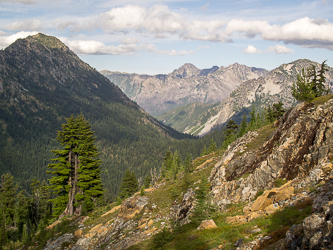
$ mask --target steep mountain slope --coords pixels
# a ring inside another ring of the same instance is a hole
[[[167,112],[161,115],[156,117],[159,120],[164,124],[172,127],[178,131],[184,131],[188,125],[195,121],[205,112],[218,104],[212,104],[196,103],[192,103],[184,106],[178,107]],[[191,133],[191,134],[196,135],[195,133]],[[196,129],[195,127],[194,130]]]
[[[258,111],[262,110],[264,106],[281,101],[284,103],[284,107],[288,108],[297,102],[296,101],[291,94],[292,83],[296,81],[297,74],[301,72],[302,68],[306,68],[313,64],[319,69],[319,64],[306,59],[302,59],[286,64],[284,64],[268,73],[265,77],[249,80],[243,83],[226,98],[218,104],[200,115],[197,120],[193,120],[187,124],[187,128],[182,132],[189,133],[194,133],[200,136],[202,136],[217,128],[221,127],[226,121],[242,109],[254,105]],[[333,68],[329,68],[329,72],[326,73],[327,83],[332,86],[333,80]],[[166,119],[166,124],[173,125],[167,122]]]
[[[56,140],[56,131],[61,129],[61,124],[72,114],[77,115],[82,112],[90,121],[92,128],[96,131],[97,145],[101,155],[103,173],[102,177],[108,191],[108,197],[114,195],[124,172],[126,168],[132,168],[139,175],[145,175],[153,166],[159,166],[162,159],[158,159],[155,155],[163,155],[167,148],[166,144],[174,138],[182,139],[187,137],[161,124],[123,94],[121,90],[98,72],[82,61],[60,41],[54,37],[39,34],[25,39],[19,39],[0,53],[0,175],[9,171],[18,179],[23,187],[28,188],[30,180],[35,176],[41,179],[46,178],[46,165],[53,156],[50,149],[59,149],[60,145]]]
[[[198,69],[193,65],[188,63],[177,69],[167,75],[157,75],[153,76],[112,72],[104,70],[100,72],[123,90],[128,97],[136,102],[149,113],[156,116],[161,114],[174,108],[196,102],[206,103],[211,104],[219,102],[225,98],[243,82],[247,80],[254,79],[264,75],[268,72],[263,69],[259,69],[242,65],[236,63],[226,67],[219,67],[215,66],[210,69]]]
[[[73,222],[64,222],[67,231],[49,240],[44,250],[51,250],[66,244],[72,249],[134,249],[138,250],[157,249],[239,249],[243,250],[260,249],[331,249],[333,242],[333,230],[332,226],[333,215],[333,95],[319,97],[310,103],[301,103],[285,113],[279,121],[255,131],[251,131],[231,144],[225,152],[218,152],[195,159],[193,163],[196,170],[188,176],[181,172],[175,181],[163,180],[145,191],[147,195],[143,196],[137,193],[123,201],[121,205],[98,211],[86,217],[74,218]],[[208,177],[211,187],[210,192],[206,197],[206,203],[215,205],[220,209],[212,216],[213,222],[206,229],[203,222],[199,226],[194,217],[201,182],[200,176]]]

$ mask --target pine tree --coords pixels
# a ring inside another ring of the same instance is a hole
[[[241,122],[238,134],[238,137],[242,137],[247,131],[247,123],[245,111],[243,115],[243,120]]]
[[[150,182],[151,184],[152,179],[150,175],[147,175],[144,180],[144,185],[143,183],[144,188],[149,188],[150,186]]]
[[[228,137],[232,134],[235,134],[236,133],[239,126],[238,126],[234,120],[230,119],[226,125],[226,131],[224,133],[226,137]]]
[[[189,173],[193,172],[192,157],[192,155],[191,157],[188,153],[184,164],[185,169],[185,173]]]
[[[137,179],[133,171],[132,172],[127,169],[126,171],[120,187],[120,191],[119,196],[122,200],[131,196],[136,192],[137,192],[139,188]]]
[[[205,144],[200,154],[200,156],[203,156],[208,154],[207,148]]]
[[[55,216],[62,216],[66,215],[81,214],[81,208],[84,201],[87,206],[93,204],[97,198],[104,194],[100,174],[101,172],[99,168],[101,161],[97,158],[99,154],[95,145],[94,146],[95,139],[89,123],[82,114],[76,117],[72,116],[67,119],[67,123],[62,125],[62,131],[58,131],[57,141],[58,139],[64,147],[62,150],[52,150],[58,157],[52,161],[56,162],[47,166],[55,171],[47,171],[55,176],[50,180],[52,191],[58,195],[53,201],[55,208]]]
[[[238,126],[235,121],[230,119],[227,124],[226,127],[226,131],[224,133],[225,136],[222,145],[223,148],[227,148],[228,146],[229,145],[237,139],[237,135],[236,137]]]
[[[273,114],[274,120],[278,120],[281,116],[282,117],[285,112],[285,110],[283,108],[283,104],[280,100],[278,103],[273,104]]]
[[[18,228],[18,232],[20,235],[23,231],[23,225],[26,224],[29,219],[29,215],[31,218],[31,199],[24,195],[24,191],[22,189],[17,196],[16,213],[16,224]]]
[[[213,206],[208,198],[208,196],[210,188],[210,184],[204,176],[201,176],[201,181],[199,185],[199,188],[195,190],[195,197],[197,200],[194,211],[193,212],[192,221],[195,223],[199,223],[204,220],[209,219],[214,214],[215,210],[215,206]]]
[[[214,138],[212,138],[212,140],[208,149],[208,154],[215,152],[217,150],[217,146],[215,141],[214,143]]]
[[[267,113],[266,117],[267,119],[267,123],[272,123],[274,120],[274,116],[273,111],[270,105],[269,105],[267,109]]]
[[[13,179],[14,177],[8,173],[1,176],[0,189],[0,202],[2,205],[5,218],[6,225],[10,225],[10,226],[14,225],[15,209],[15,200],[17,193],[18,186],[14,184]]]
[[[249,125],[249,126],[248,130],[252,130],[256,129],[256,123],[257,125],[256,117],[256,113],[255,106],[253,106],[252,111],[251,113],[250,111],[251,119]]]
[[[303,68],[300,74],[297,75],[297,81],[293,83],[292,91],[292,95],[294,96],[296,100],[301,101],[310,101],[316,97],[318,97],[328,93],[329,90],[325,88],[326,77],[324,75],[326,71],[328,71],[326,63],[326,59],[321,65],[321,69],[317,75],[316,66],[312,65],[306,70]]]
[[[320,77],[317,80],[317,84],[316,86],[318,91],[316,92],[320,95],[319,96],[330,93],[329,92],[329,89],[325,87],[326,80],[325,73],[326,72],[330,70],[327,67],[326,60],[322,62],[321,67],[317,76]]]
[[[173,156],[171,151],[167,151],[164,158],[163,159],[164,161],[162,165],[162,177],[166,177],[165,176],[167,173],[168,171],[169,173],[172,167],[173,160]]]

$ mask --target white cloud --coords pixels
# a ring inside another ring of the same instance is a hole
[[[285,47],[287,46],[281,45],[276,45],[274,46],[270,46],[268,49],[269,52],[273,52],[277,54],[284,54],[293,53],[294,51],[295,50]]]
[[[208,3],[200,8],[202,11],[206,11],[208,6],[209,6],[209,4],[211,3],[207,2]]]
[[[14,2],[26,4],[32,4],[38,2],[35,0],[0,0],[0,4],[2,2]]]
[[[291,49],[286,47],[287,46],[276,44],[278,45],[272,46],[264,50],[260,50],[255,47],[251,45],[250,45],[245,49],[243,51],[244,53],[251,54],[255,54],[268,53],[283,54],[292,53],[295,51]]]
[[[196,53],[192,50],[188,51],[184,50],[181,50],[177,51],[173,49],[174,50],[169,51],[165,51],[157,49],[155,45],[153,44],[141,44],[141,47],[149,52],[156,53],[160,55],[164,55],[163,54],[171,56],[178,56],[176,55],[182,56],[190,54],[194,54]]]
[[[35,31],[31,32],[22,31],[8,36],[0,36],[0,48],[4,48],[8,46],[17,40],[17,39],[22,38],[26,38],[28,36],[37,34],[38,32]]]
[[[276,41],[282,41],[285,43],[292,43],[297,45],[315,47],[324,47],[330,49],[333,45],[333,24],[325,19],[313,19],[308,17],[304,17],[285,24],[281,26],[277,25],[271,25],[266,21],[255,21],[233,20],[229,22],[226,29],[226,33],[230,36],[235,32],[239,32],[251,38],[257,35],[265,40]]]
[[[259,50],[253,46],[251,45],[250,45],[245,49],[244,48],[243,52],[249,54],[261,53],[261,50]]]
[[[150,8],[146,8],[134,5],[128,5],[123,7],[114,7],[109,11],[102,14],[97,19],[90,19],[58,21],[58,29],[63,30],[68,28],[75,32],[82,30],[101,29],[110,34],[118,33],[120,32],[126,34],[131,31],[134,31],[144,36],[148,36],[151,35],[156,38],[166,38],[171,35],[175,35],[183,39],[193,40],[216,41],[224,42],[227,41],[227,37],[223,34],[223,30],[220,28],[226,23],[221,20],[210,20],[208,21],[192,20],[176,12],[171,10],[165,5],[155,5]]]
[[[135,44],[125,44],[117,46],[107,46],[103,43],[98,41],[93,41],[73,40],[71,41],[64,37],[60,38],[59,39],[64,43],[72,50],[76,53],[81,54],[93,54],[97,55],[106,54],[111,55],[128,54],[132,54],[137,51],[139,50],[139,46]]]
[[[136,52],[139,52],[143,50],[161,55],[165,55],[174,56],[178,55],[181,56],[196,53],[192,50],[188,51],[184,50],[178,50],[180,51],[172,50],[168,51],[168,50],[158,50],[154,44],[139,44],[141,45],[136,44],[139,40],[133,39],[129,40],[123,44],[116,46],[112,45],[108,46],[101,42],[92,40],[70,40],[65,37],[58,38],[64,43],[72,50],[76,53],[81,54],[87,54],[100,55],[104,54],[111,55],[125,55],[132,54]]]
[[[14,22],[7,25],[6,26],[7,29],[12,30],[26,30],[24,31],[30,30],[28,31],[36,30],[40,30],[42,26],[42,22],[39,20],[34,19],[32,20],[28,20],[21,22]]]
[[[7,34],[7,33],[1,30],[0,31],[0,36],[3,36]]]
[[[140,42],[137,38],[129,37],[128,37],[122,40],[123,45],[124,44],[135,44]]]
[[[208,49],[210,48],[210,46],[206,46],[200,45],[197,47],[197,50]]]

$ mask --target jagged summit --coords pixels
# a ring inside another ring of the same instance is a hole
[[[152,76],[133,74],[128,74],[106,71],[100,72],[107,77],[124,91],[131,99],[136,101],[141,106],[149,113],[156,116],[164,113],[174,108],[192,103],[198,102],[211,104],[219,102],[225,98],[243,82],[247,80],[257,78],[266,74],[269,71],[262,69],[256,69],[245,66],[233,69],[214,66],[209,69],[199,69],[192,64],[188,63],[166,75],[158,75]]]
[[[181,78],[188,78],[199,75],[201,71],[201,70],[197,68],[197,67],[190,63],[187,63],[185,64],[179,68],[173,71],[170,75]]]
[[[32,36],[28,36],[26,39],[28,40],[33,39],[43,45],[51,49],[57,48],[57,49],[61,48],[63,49],[70,50],[68,47],[57,38],[53,36],[49,36],[42,33],[38,33],[38,34]]]

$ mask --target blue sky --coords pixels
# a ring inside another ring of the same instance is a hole
[[[4,48],[17,39],[40,32],[57,37],[73,50],[86,62],[98,70],[104,69],[131,73],[152,74],[169,73],[186,63],[191,63],[201,69],[216,66],[227,66],[236,62],[250,66],[272,69],[281,65],[298,59],[305,58],[319,62],[326,60],[329,66],[333,66],[333,0],[303,1],[268,1],[261,0],[191,1],[169,0],[165,1],[145,0],[111,0],[107,1],[99,0],[0,0],[0,48]]]

